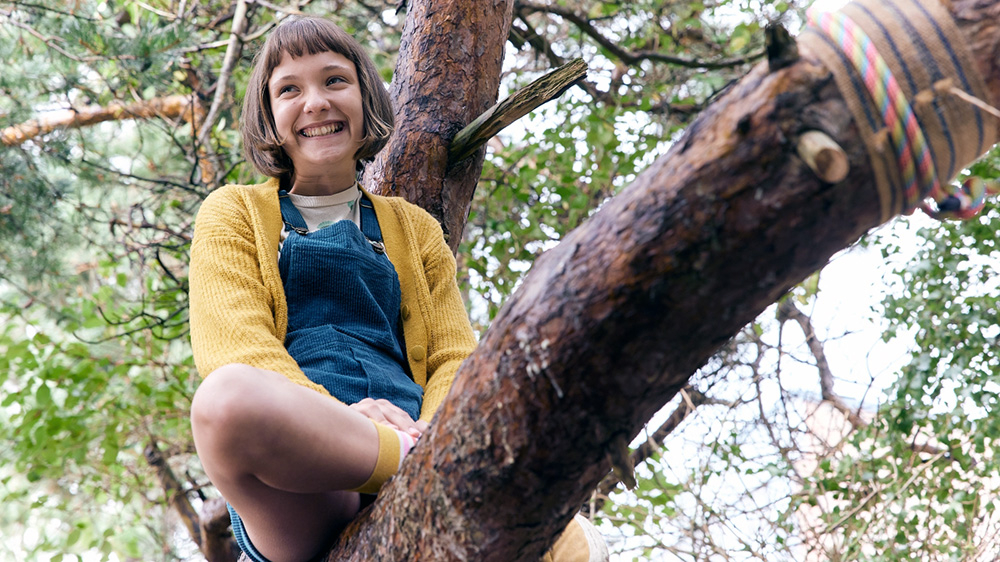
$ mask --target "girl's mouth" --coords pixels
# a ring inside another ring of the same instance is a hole
[[[344,128],[344,122],[337,122],[332,124],[322,126],[303,129],[300,134],[306,137],[316,137],[341,132]]]

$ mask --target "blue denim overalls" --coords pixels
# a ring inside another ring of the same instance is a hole
[[[283,189],[279,194],[282,218],[289,233],[282,246],[278,264],[288,307],[288,325],[285,347],[309,379],[325,387],[334,397],[349,405],[367,397],[386,399],[405,411],[415,420],[419,418],[423,391],[410,377],[408,363],[402,351],[404,347],[400,318],[401,290],[397,273],[386,255],[376,215],[370,201],[363,195],[361,201],[361,231],[350,220],[344,220],[310,233],[303,218]],[[269,562],[253,547],[238,513],[228,504],[234,536],[240,548],[255,562]]]
[[[408,375],[409,367],[403,351],[402,330],[400,319],[401,291],[396,271],[386,255],[378,222],[370,201],[364,195],[361,200],[361,231],[350,221],[340,221],[309,234],[304,219],[284,191],[279,193],[282,217],[289,233],[282,247],[278,264],[288,307],[288,328],[284,346],[310,380],[325,387],[332,395],[348,405],[368,397],[388,400],[405,411],[415,420],[419,418],[423,391]]]

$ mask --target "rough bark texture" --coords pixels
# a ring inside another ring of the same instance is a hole
[[[682,388],[691,374],[724,342],[783,293],[879,222],[878,200],[865,150],[829,72],[806,51],[798,62],[771,73],[763,63],[708,108],[671,150],[588,222],[540,258],[462,369],[434,424],[375,505],[346,532],[327,560],[538,560],[613,463],[621,462],[628,442],[657,409]],[[1000,1],[966,0],[951,4],[997,99],[985,100],[1000,106]],[[796,137],[808,129],[820,129],[841,143],[851,163],[848,178],[836,185],[821,183],[796,155]],[[433,157],[443,163],[446,146],[436,143]],[[420,161],[426,150],[410,145],[412,159]]]
[[[365,183],[381,194],[401,196],[423,207],[440,221],[452,251],[457,249],[468,214],[474,190],[481,173],[484,150],[448,170],[449,145],[456,134],[497,101],[504,45],[510,26],[513,0],[483,0],[456,2],[439,2],[411,0],[408,7],[391,93],[395,103],[397,129],[389,144],[376,159]]]

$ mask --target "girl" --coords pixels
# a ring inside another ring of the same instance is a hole
[[[392,475],[427,426],[448,391],[458,367],[477,345],[457,287],[455,261],[435,218],[401,199],[380,197],[361,191],[356,180],[360,162],[371,159],[386,143],[393,126],[392,106],[373,63],[352,38],[326,19],[301,18],[278,25],[255,58],[240,119],[246,158],[270,180],[262,184],[223,186],[205,200],[197,217],[189,273],[191,338],[197,369],[206,377],[193,398],[191,417],[196,450],[209,477],[229,503],[234,534],[241,549],[255,562],[300,562],[320,555],[371,496]],[[607,560],[606,545],[586,519],[577,517],[544,558],[554,562]]]
[[[209,477],[230,504],[234,534],[242,550],[254,561],[303,561],[319,555],[363,505],[359,492],[373,494],[393,474],[433,416],[450,387],[457,368],[476,344],[455,279],[455,262],[437,222],[423,210],[400,199],[366,194],[356,183],[359,162],[372,158],[385,144],[393,128],[392,106],[373,63],[351,37],[327,20],[305,17],[277,26],[256,57],[240,122],[246,158],[270,180],[260,185],[223,187],[206,198],[197,218],[190,265],[191,337],[197,369],[206,376],[192,403],[192,428],[198,454]]]

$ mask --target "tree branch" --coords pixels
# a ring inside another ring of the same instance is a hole
[[[148,463],[156,472],[164,491],[168,504],[174,508],[188,532],[191,538],[201,550],[203,544],[203,538],[201,534],[201,523],[200,518],[184,491],[182,485],[168,465],[166,459],[160,450],[155,440],[151,439],[144,451],[144,455]]]
[[[234,66],[239,57],[243,45],[241,36],[246,19],[246,0],[238,0],[233,18],[232,29],[220,74],[215,86],[215,90],[213,102],[198,132],[197,141],[199,146],[207,146],[208,139],[228,90],[228,82]]]
[[[469,157],[498,132],[518,119],[547,102],[558,97],[567,89],[586,76],[587,64],[581,59],[576,59],[550,72],[493,106],[460,131],[453,140],[449,148],[449,167]]]
[[[535,261],[534,266],[460,370],[431,427],[369,511],[354,521],[328,556],[329,560],[410,560],[418,558],[496,561],[539,559],[610,469],[610,456],[623,439],[630,440],[714,352],[781,295],[883,219],[868,153],[828,68],[805,47],[798,61],[773,73],[763,62],[706,109],[669,151],[584,224]],[[850,163],[848,176],[835,187],[818,179],[798,156],[792,138],[809,129],[822,130],[843,147]],[[954,11],[978,1],[973,23],[986,22],[977,38],[967,22],[958,22],[971,46],[1000,44],[1000,31],[989,11],[998,5],[980,0],[952,0]],[[1000,76],[1000,63],[989,48],[972,51],[983,68]]]
[[[225,500],[221,498],[214,498],[204,501],[200,514],[200,529],[203,540],[201,547],[202,552],[208,562],[233,562],[237,560],[241,552],[232,534],[230,516]]]
[[[723,402],[710,398],[687,384],[680,392],[683,398],[678,406],[653,434],[631,453],[631,466],[638,466],[644,462],[658,450],[662,447],[665,440],[699,406],[707,404],[724,404]],[[596,489],[596,500],[591,508],[593,513],[601,510],[609,494],[621,484],[621,480],[613,473],[609,473],[601,482]],[[584,508],[590,508],[590,504],[586,504]]]
[[[779,305],[779,319],[786,319],[794,321],[798,324],[803,333],[811,353],[815,359],[816,365],[820,378],[821,397],[844,415],[852,426],[856,429],[869,425],[854,409],[850,408],[834,390],[834,376],[826,358],[823,344],[817,336],[809,317],[799,310],[791,299],[785,299]]]
[[[548,41],[540,34],[533,27],[522,14],[518,14],[518,21],[524,26],[525,30],[518,30],[522,35],[519,40],[525,42],[537,51],[545,55],[546,59],[554,66],[563,66],[566,62],[553,51]],[[639,107],[639,102],[624,103],[609,91],[602,91],[594,84],[586,79],[582,79],[575,83],[593,99],[600,103],[625,107]],[[647,109],[652,114],[677,114],[688,116],[695,114],[701,111],[703,107],[701,104],[683,104],[673,103],[667,98]]]
[[[0,131],[0,144],[7,146],[15,146],[33,138],[60,129],[80,128],[107,121],[130,119],[144,119],[156,117],[171,118],[182,118],[190,122],[199,109],[195,96],[172,95],[154,99],[126,104],[116,102],[103,107],[95,106],[78,109],[73,108],[53,112],[37,119],[33,119],[20,124],[7,127]]]
[[[779,318],[795,321],[802,330],[811,353],[815,359],[820,378],[821,397],[823,401],[829,402],[834,409],[842,413],[855,430],[867,427],[870,423],[860,416],[859,410],[852,409],[844,402],[842,397],[833,390],[834,376],[825,355],[823,342],[817,337],[810,318],[795,306],[791,299],[786,299],[779,304]],[[943,450],[928,443],[917,443],[915,434],[909,448],[914,452],[937,455]]]
[[[601,33],[588,19],[581,16],[571,9],[555,5],[545,5],[525,0],[515,0],[515,9],[528,13],[537,12],[548,13],[559,16],[576,25],[580,30],[593,39],[602,47],[628,65],[634,65],[646,60],[665,63],[686,68],[723,69],[735,67],[753,62],[766,55],[763,51],[743,57],[713,61],[703,61],[684,58],[655,51],[639,51],[631,52],[624,49]]]

